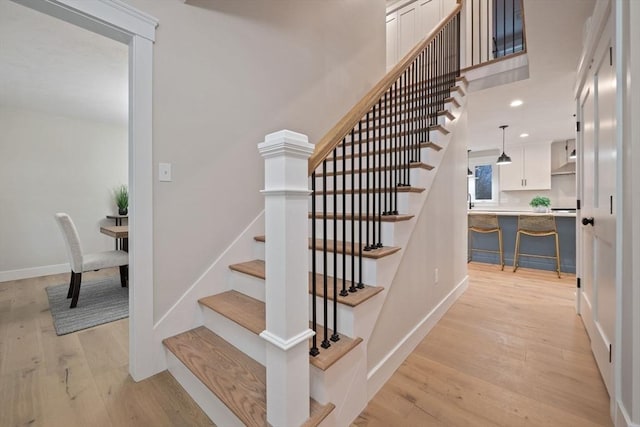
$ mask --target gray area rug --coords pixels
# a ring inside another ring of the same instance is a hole
[[[57,335],[62,335],[121,319],[129,316],[128,307],[128,288],[121,287],[119,275],[112,277],[82,281],[77,308],[69,309],[71,299],[66,298],[69,286],[68,282],[64,284],[46,288],[49,300],[49,305]]]

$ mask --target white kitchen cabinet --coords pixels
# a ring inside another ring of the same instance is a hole
[[[538,143],[506,147],[507,153],[512,159],[512,164],[499,166],[500,180],[500,191],[526,190],[549,190],[551,187],[551,147],[550,143]]]

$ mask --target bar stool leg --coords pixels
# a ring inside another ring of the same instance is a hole
[[[513,272],[516,272],[518,265],[519,248],[520,240],[520,231],[517,231],[516,238],[516,242],[514,255],[513,268]]]
[[[558,235],[559,234],[555,233],[556,257],[557,270],[558,278],[561,278],[560,269],[560,262],[559,243]]]
[[[505,266],[504,260],[503,245],[501,229],[498,229],[497,232],[498,232],[499,248],[499,253],[501,265],[501,271],[504,271],[504,264]]]

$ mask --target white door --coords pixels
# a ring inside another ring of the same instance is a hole
[[[591,341],[591,346],[598,366],[610,396],[613,391],[612,347],[614,343],[615,323],[615,213],[614,209],[616,148],[615,141],[615,70],[609,41],[601,45],[593,65],[589,80],[582,92],[581,104],[582,130],[582,204],[579,219],[581,223],[582,238],[581,289],[578,294],[580,298],[579,305],[582,318]]]
[[[529,190],[549,190],[551,187],[551,144],[546,142],[535,144],[528,144],[524,146],[524,161],[523,165],[524,189]]]

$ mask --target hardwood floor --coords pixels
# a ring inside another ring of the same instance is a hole
[[[0,283],[0,427],[25,426],[67,427],[138,426],[212,426],[211,422],[168,372],[161,373],[136,384],[128,374],[128,318],[64,336],[56,336],[49,310],[45,287],[68,282],[70,275],[64,274]],[[107,274],[119,275],[117,268],[85,274],[94,277]]]
[[[608,397],[589,348],[589,341],[579,318],[574,311],[574,276],[564,275],[560,281],[553,273],[523,269],[515,273],[484,264],[470,264],[470,287],[374,398],[353,426],[609,426]],[[24,280],[0,283],[0,426],[200,426],[213,425],[167,371],[137,384],[128,376],[128,319],[63,336],[55,336],[44,287],[68,281],[68,274]],[[95,275],[119,273],[115,270],[90,273]]]
[[[471,263],[469,267],[470,286],[373,399],[353,425],[360,426],[611,426],[608,396],[589,347],[590,343],[581,321],[574,309],[575,276],[564,274],[561,280],[554,273],[520,268],[517,273],[499,271],[497,266]]]

